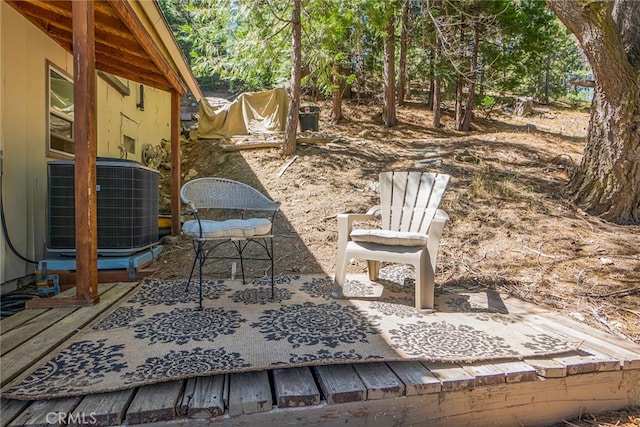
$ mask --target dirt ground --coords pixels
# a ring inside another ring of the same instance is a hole
[[[570,110],[559,105],[535,107],[532,115],[518,118],[505,109],[493,112],[491,119],[477,118],[469,133],[454,132],[452,117],[445,112],[442,129],[431,128],[431,114],[423,105],[410,103],[397,109],[399,124],[391,129],[381,126],[379,106],[344,103],[345,120],[337,126],[330,123],[330,104],[320,102],[319,132],[301,132],[295,160],[282,157],[278,148],[259,148],[227,152],[222,148],[229,140],[183,141],[181,170],[184,181],[197,177],[216,176],[238,180],[259,188],[281,204],[280,216],[276,220],[276,275],[319,273],[334,274],[337,240],[336,214],[350,212],[363,212],[377,203],[376,183],[378,172],[390,170],[426,170],[447,173],[452,177],[441,206],[451,216],[441,240],[436,281],[437,286],[470,283],[488,286],[551,309],[597,328],[640,343],[640,226],[622,226],[606,222],[576,209],[567,199],[565,189],[572,169],[581,159],[589,116],[587,111]],[[180,238],[168,246],[159,260],[156,277],[187,277],[193,254],[189,241]],[[282,135],[237,137],[234,141],[279,141]],[[366,262],[354,262],[349,267],[351,272],[366,272]],[[230,269],[225,266],[209,274],[228,277]],[[169,190],[166,186],[162,191],[165,202],[169,202]]]
[[[445,112],[442,129],[431,128],[431,113],[417,103],[398,108],[399,125],[389,129],[381,126],[380,107],[344,102],[345,120],[337,126],[330,123],[330,104],[316,101],[321,108],[318,132],[301,132],[295,160],[282,157],[278,148],[259,148],[227,152],[221,146],[239,141],[281,141],[283,135],[251,136],[229,140],[183,141],[181,170],[184,181],[198,177],[217,176],[249,183],[283,204],[275,225],[275,275],[334,273],[337,242],[336,214],[365,211],[377,203],[377,173],[390,170],[424,170],[448,173],[452,177],[441,206],[451,216],[441,240],[436,284],[443,287],[461,283],[485,285],[550,309],[604,331],[640,343],[640,226],[623,226],[609,223],[578,210],[567,200],[565,188],[572,170],[581,160],[589,112],[571,110],[560,105],[535,107],[532,115],[518,118],[505,109],[493,113],[490,119],[476,118],[472,132],[454,132],[452,116]],[[187,278],[193,257],[191,244],[182,237],[167,245],[157,264],[156,277]],[[595,416],[587,415],[563,425],[601,425],[640,426],[640,410]],[[230,266],[224,265],[207,273],[215,277],[229,277]],[[366,263],[353,261],[348,271],[366,273]],[[268,275],[268,267],[248,273],[260,276]],[[163,196],[168,205],[170,191],[164,186]],[[168,171],[163,182],[168,184]]]

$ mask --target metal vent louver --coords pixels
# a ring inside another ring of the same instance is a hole
[[[159,241],[158,216],[159,179],[158,172],[133,161],[117,159],[99,158],[96,163],[97,199],[98,253],[102,255],[117,255],[134,253]],[[74,161],[53,161],[48,163],[48,231],[47,242],[49,251],[70,254],[75,253]]]

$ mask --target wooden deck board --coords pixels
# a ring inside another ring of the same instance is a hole
[[[100,302],[93,306],[75,308],[64,317],[54,324],[44,329],[37,329],[40,331],[17,347],[2,356],[2,376],[0,385],[3,386],[27,369],[33,365],[34,361],[42,359],[50,352],[55,349],[93,320],[130,292],[133,288],[131,284],[120,286],[112,286],[100,296]],[[53,311],[65,310],[65,308],[58,308]]]
[[[543,325],[547,328],[559,332],[572,339],[580,340],[587,344],[586,351],[594,351],[601,355],[605,355],[620,360],[622,369],[640,369],[640,347],[628,342],[619,340],[617,337],[604,335],[599,331],[590,329],[585,331],[583,325],[561,318],[557,316],[553,319],[549,319],[543,316],[536,316],[530,315],[537,325]]]
[[[126,417],[127,424],[138,424],[149,423],[172,420],[176,419],[176,407],[181,398],[184,384],[182,380],[148,385],[139,388],[129,407]]]
[[[37,335],[76,310],[76,307],[66,307],[59,310],[49,310],[13,329],[7,331],[0,336],[1,355],[5,354]],[[40,308],[35,310],[43,311]]]
[[[476,377],[461,367],[451,363],[430,362],[423,364],[433,375],[441,381],[442,392],[450,391],[465,390],[472,390],[475,386]]]
[[[559,378],[567,376],[567,367],[564,363],[551,359],[547,359],[541,357],[537,358],[531,358],[523,360],[528,364],[535,368],[538,374],[543,377],[548,378]]]
[[[41,427],[55,425],[65,425],[68,421],[68,414],[72,413],[83,397],[72,397],[69,398],[34,401],[8,425],[11,426],[24,426]]]
[[[178,417],[186,417],[188,414],[189,407],[192,400],[195,389],[197,378],[193,377],[186,380],[182,396],[180,400],[176,406],[176,413]]]
[[[405,386],[385,363],[364,363],[353,365],[356,372],[367,389],[367,400],[374,400],[397,397],[405,395]]]
[[[0,330],[2,335],[20,327],[22,325],[41,315],[42,314],[51,311],[46,308],[35,308],[31,309],[26,309],[12,315],[0,321]],[[75,287],[62,292],[58,295],[52,298],[65,298],[75,296]],[[105,286],[106,290],[115,284],[106,284]],[[6,349],[2,348],[2,353],[4,353]],[[37,328],[33,328],[34,330],[39,332]]]
[[[226,375],[215,375],[217,376],[200,377],[196,378],[193,390],[193,394],[186,414],[189,418],[198,419],[214,419],[224,415],[225,407],[224,396]]]
[[[439,393],[442,389],[442,384],[440,380],[423,365],[418,362],[410,362],[389,362],[388,365],[405,385],[405,394],[408,396],[432,393]]]
[[[475,377],[474,383],[474,387],[502,384],[506,382],[506,377],[505,372],[494,365],[480,362],[462,366],[464,367],[462,368]]]
[[[104,426],[119,425],[124,421],[126,412],[135,394],[135,389],[129,389],[120,391],[90,395],[83,398],[79,404],[74,410],[74,414],[78,415],[74,420],[75,422],[70,422],[68,426],[77,426],[86,425],[87,415],[90,416],[89,420],[91,424]],[[82,417],[83,413],[85,416],[84,420]]]
[[[512,297],[509,301],[512,313],[516,307],[521,314],[534,324],[539,325],[543,325],[553,331],[562,333],[575,339],[588,341],[592,346],[597,344],[603,353],[605,349],[615,352],[613,355],[618,356],[617,352],[619,351],[634,360],[640,355],[640,345],[633,342],[591,327],[586,324],[579,322],[564,316],[560,316],[556,313],[538,307]],[[619,350],[627,350],[623,352]]]
[[[230,416],[270,411],[273,407],[273,402],[267,370],[258,372],[251,372],[230,374],[230,387],[228,408]]]
[[[617,360],[612,361],[608,358],[604,359],[593,355],[582,352],[572,355],[553,357],[552,359],[565,365],[567,369],[567,375],[571,375],[582,374],[601,371],[611,371],[620,369],[620,362]]]
[[[308,406],[319,404],[321,396],[310,369],[307,366],[302,368],[273,369],[273,377],[274,387],[277,405],[281,408]]]
[[[510,383],[529,381],[533,381],[537,379],[538,374],[536,368],[527,363],[520,361],[516,361],[514,362],[497,362],[493,364],[495,368],[504,373],[505,377],[505,382]]]
[[[591,337],[589,328],[584,326],[573,328],[572,323],[548,317],[544,310],[535,308],[528,312],[524,302],[515,309],[541,326],[582,342],[582,352],[514,361],[501,361],[460,365],[448,363],[382,362],[347,365],[330,365],[194,378],[87,397],[31,402],[2,399],[1,425],[49,425],[44,417],[50,412],[72,414],[65,422],[71,425],[83,424],[82,413],[92,425],[134,425],[142,423],[167,423],[212,422],[221,427],[236,425],[263,425],[267,427],[290,424],[292,420],[304,424],[330,425],[355,423],[368,426],[427,423],[432,426],[457,424],[482,425],[489,422],[501,424],[550,424],[581,410],[593,413],[640,404],[640,392],[636,387],[640,380],[640,346],[597,331]],[[15,374],[48,356],[48,352],[29,353],[25,349],[52,334],[62,335],[48,344],[54,351],[62,345],[67,335],[87,326],[117,306],[134,287],[132,283],[107,286],[100,285],[101,295],[100,307],[77,308],[28,309],[2,321],[2,344],[7,343],[13,349],[5,350],[1,360],[3,382],[7,372],[12,372],[9,363],[17,360],[14,351],[22,351],[22,366]],[[27,336],[22,344],[12,345],[19,335]],[[512,312],[510,299],[505,306]]]
[[[326,366],[315,366],[314,369],[327,404],[334,404],[365,400],[367,390],[352,365],[330,365]]]
[[[30,403],[29,401],[23,401],[12,399],[0,398],[0,426],[5,427],[25,409]]]
[[[0,323],[0,333],[3,334],[19,327],[23,324],[38,316],[43,313],[47,312],[47,309],[32,309],[28,310],[23,310],[1,320]]]

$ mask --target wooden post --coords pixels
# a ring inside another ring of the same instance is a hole
[[[75,158],[75,210],[76,256],[76,298],[79,305],[92,305],[99,300],[98,291],[97,248],[98,244],[97,225],[96,165],[97,147],[95,44],[94,3],[90,1],[73,1],[72,5],[73,25],[74,89],[74,136]]]
[[[180,94],[175,90],[171,90],[171,156],[171,208],[172,230],[172,235],[179,235],[181,231],[180,215],[181,205],[180,193],[181,185],[181,181],[180,130]]]

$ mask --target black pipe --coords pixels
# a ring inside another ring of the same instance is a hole
[[[9,236],[6,224],[4,209],[2,198],[2,174],[0,171],[0,212],[2,228],[7,244],[13,253],[22,260],[26,262],[34,264],[38,264],[38,261],[31,260],[20,254],[14,246]]]

